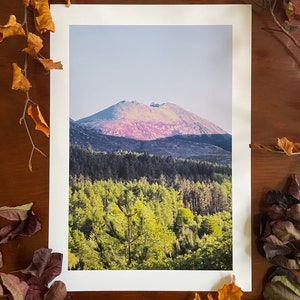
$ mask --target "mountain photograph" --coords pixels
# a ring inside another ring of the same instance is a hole
[[[69,159],[69,204],[68,268],[75,271],[100,270],[232,270],[232,127],[232,75],[232,30],[230,26],[123,26],[71,26],[70,31]],[[88,47],[90,55],[82,55]]]

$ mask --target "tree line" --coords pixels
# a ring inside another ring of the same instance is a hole
[[[188,179],[195,182],[200,181],[213,181],[222,182],[224,178],[231,178],[231,166],[208,162],[196,161],[197,160],[176,159],[169,156],[165,157],[144,153],[120,152],[96,152],[91,148],[83,148],[77,145],[70,145],[70,175],[74,176],[80,174],[93,180],[111,179],[116,180],[123,180],[127,181],[146,177],[149,181],[154,182],[163,175],[165,179],[168,183],[172,183],[177,176]]]

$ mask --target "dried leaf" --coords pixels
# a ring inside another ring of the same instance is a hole
[[[268,279],[268,281],[264,288],[263,295],[265,299],[272,299],[277,300],[275,299],[285,300],[283,299],[290,300],[294,300],[299,299],[300,295],[300,286],[297,278],[294,273],[289,270],[278,267],[271,275]]]
[[[39,220],[34,214],[32,211],[28,211],[28,216],[25,220],[12,222],[4,227],[0,228],[0,244],[7,243],[8,241],[13,239],[17,237],[22,237],[31,236],[35,233],[41,229],[41,224]]]
[[[7,288],[12,295],[14,300],[21,300],[25,299],[26,294],[28,289],[28,286],[26,282],[22,281],[16,276],[10,274],[0,273],[0,277],[4,286]]]
[[[277,146],[279,149],[284,151],[287,155],[291,155],[293,152],[294,147],[294,143],[290,141],[285,137],[281,138],[278,138],[277,142]]]
[[[65,0],[67,8],[68,6],[69,8],[71,4],[71,0]]]
[[[294,174],[292,174],[292,181],[289,187],[289,192],[293,197],[299,201],[300,201],[300,186],[297,176]]]
[[[13,74],[12,89],[15,90],[20,90],[24,92],[26,92],[31,88],[31,84],[28,80],[23,74],[21,68],[15,63],[12,64],[13,68]]]
[[[67,292],[65,284],[61,281],[55,281],[51,286],[49,290],[45,295],[43,300],[63,300],[67,296]],[[195,300],[200,300],[200,297],[197,299]]]
[[[207,297],[208,299],[209,300],[213,300],[213,298],[211,294],[212,293],[208,293]]]
[[[42,49],[43,45],[43,40],[38,36],[30,32],[29,31],[27,39],[28,47],[21,50],[32,56],[33,57],[37,57],[38,54],[41,49]]]
[[[52,251],[51,249],[45,248],[40,248],[34,252],[32,262],[26,269],[21,270],[19,271],[25,274],[29,274],[36,277],[40,277],[43,273],[49,261]]]
[[[199,294],[197,293],[195,293],[193,300],[201,300],[201,298]]]
[[[280,240],[285,241],[297,240],[300,239],[300,232],[294,225],[291,221],[275,221],[277,222],[272,222],[271,226],[273,232]]]
[[[28,211],[30,211],[32,207],[33,203],[29,203],[24,205],[13,207],[8,207],[6,206],[0,207],[0,216],[6,219],[13,221],[24,221],[28,216]]]
[[[238,287],[235,283],[235,279],[233,276],[233,279],[231,283],[224,286],[222,289],[218,290],[218,299],[221,300],[240,300],[243,294],[243,293],[240,287]]]
[[[52,253],[52,249],[42,248],[35,251],[34,253],[32,262],[28,268],[18,271],[20,272],[31,275],[27,281],[29,288],[26,296],[26,300],[43,300],[46,294],[49,290],[48,285],[53,279],[61,273],[62,265],[62,261],[63,255],[60,253]],[[59,284],[54,285],[51,293],[57,290],[58,295],[62,294],[64,291],[63,285]]]
[[[34,15],[35,19],[36,29],[41,33],[48,31],[54,32],[55,31],[55,27],[50,11],[48,0],[31,0],[31,4],[34,10]]]
[[[17,35],[25,36],[25,32],[23,28],[22,29],[22,25],[16,22],[16,18],[14,15],[10,15],[8,22],[6,25],[0,25],[0,42],[1,42],[7,37]]]
[[[63,67],[61,63],[62,62],[53,62],[53,60],[44,58],[37,58],[38,61],[43,65],[45,69],[49,71],[49,70],[56,69],[63,69]]]
[[[41,131],[42,131],[48,138],[50,134],[50,130],[49,127],[45,121],[40,111],[39,106],[40,105],[34,104],[28,106],[28,110],[27,111],[28,115],[32,118],[36,126],[35,125],[35,129]]]

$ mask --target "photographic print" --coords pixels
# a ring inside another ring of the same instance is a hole
[[[52,127],[51,187],[59,187],[55,184],[57,173],[63,174],[59,183],[62,189],[50,196],[50,228],[49,239],[60,247],[66,255],[63,275],[76,290],[90,290],[98,279],[103,280],[100,289],[112,290],[111,275],[114,279],[114,289],[161,290],[210,290],[231,274],[239,274],[235,254],[241,252],[248,258],[244,264],[249,278],[250,248],[236,250],[235,243],[239,238],[235,227],[241,220],[236,216],[240,209],[235,201],[239,156],[235,155],[241,134],[249,138],[249,112],[235,104],[235,32],[233,23],[198,22],[201,14],[210,11],[210,6],[196,6],[199,14],[192,13],[192,6],[118,6],[97,6],[75,5],[68,26],[63,25],[66,51],[57,50],[69,59],[58,87],[58,73],[51,78],[51,100],[63,82],[67,82],[58,113],[62,115],[62,123],[55,133]],[[60,194],[63,203],[61,240],[57,235],[51,213],[56,216],[54,194]],[[244,23],[248,22],[249,6],[233,6],[246,14]],[[77,285],[81,276],[91,276],[91,283]],[[82,22],[78,12],[92,15],[90,22]],[[69,13],[61,6],[54,5],[54,13]],[[243,116],[239,129],[235,127],[237,123],[236,112]],[[51,52],[55,51],[55,38],[51,38]],[[247,176],[249,180],[250,171],[246,164]],[[244,233],[250,229],[243,224]],[[245,79],[250,69],[245,68]],[[149,13],[143,20],[143,12]],[[57,110],[54,102],[52,112]],[[249,239],[244,245],[250,247]],[[185,17],[191,13],[191,20]],[[249,192],[246,204],[250,202]],[[249,141],[243,147],[248,147]]]

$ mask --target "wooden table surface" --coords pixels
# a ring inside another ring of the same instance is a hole
[[[6,244],[1,245],[4,261],[4,266],[0,271],[7,272],[23,268],[29,265],[34,250],[48,246],[48,237],[49,149],[49,140],[41,133],[34,130],[30,123],[31,129],[35,143],[48,156],[46,158],[34,152],[32,173],[27,167],[31,146],[24,127],[18,124],[23,110],[25,98],[24,93],[11,90],[12,69],[10,65],[14,62],[22,64],[24,59],[20,49],[24,48],[24,38],[18,37],[5,39],[0,45],[0,163],[0,206],[15,206],[30,202],[34,203],[33,209],[42,221],[42,230],[30,238],[16,239]],[[300,49],[296,48],[288,37],[282,33],[272,30],[265,30],[261,28],[276,28],[268,12],[253,4],[252,15],[253,25],[252,46],[252,143],[275,144],[278,137],[286,136],[293,141],[300,141],[299,115],[300,111]],[[265,277],[272,265],[266,261],[262,251],[262,245],[257,239],[260,215],[264,208],[265,195],[268,190],[275,189],[282,190],[286,188],[291,174],[300,174],[300,156],[289,157],[281,154],[264,153],[252,150],[252,196],[252,252],[253,292],[245,293],[242,299],[262,299],[261,294]],[[83,292],[81,293],[68,293],[75,299],[121,299],[192,300],[194,292]],[[45,119],[49,124],[49,75],[37,62],[29,66],[30,79],[33,86],[29,94],[33,100],[39,103]],[[21,0],[0,0],[0,24],[6,24],[9,14],[15,14],[18,20],[23,20],[23,8]],[[150,3],[154,4],[169,3],[193,3],[197,4],[212,3],[247,3],[239,1],[163,1],[143,1],[145,2],[131,1],[86,1],[86,3]],[[45,34],[44,49],[49,49],[49,37]],[[205,293],[200,293],[201,297],[206,300]]]

